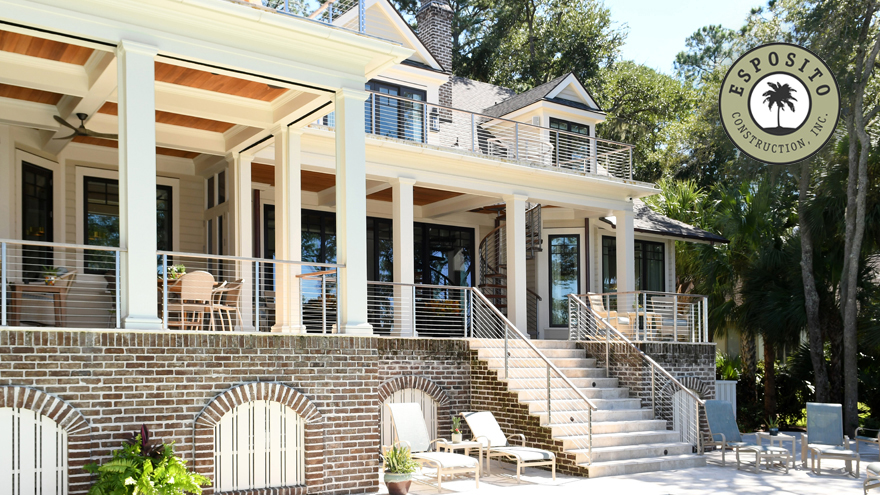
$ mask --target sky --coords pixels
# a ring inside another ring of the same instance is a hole
[[[613,22],[621,24],[626,23],[630,27],[626,43],[621,49],[623,60],[633,60],[668,74],[672,74],[675,55],[685,49],[685,39],[703,26],[711,24],[719,24],[732,29],[739,29],[753,7],[766,5],[766,0],[605,0],[605,6],[610,9]]]

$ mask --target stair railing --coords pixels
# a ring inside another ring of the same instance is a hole
[[[472,290],[473,294],[471,304],[472,318],[471,337],[481,341],[480,349],[485,351],[489,360],[503,360],[503,379],[518,378],[526,388],[517,390],[529,395],[539,410],[546,406],[548,428],[557,428],[563,432],[565,437],[592,462],[592,425],[593,411],[597,409],[596,405],[555,365],[478,290]],[[566,400],[569,407],[559,407],[554,414],[554,405],[559,403]],[[529,367],[534,363],[538,367]],[[532,363],[526,360],[537,361]]]
[[[705,406],[705,402],[693,391],[686,387],[594,310],[585,299],[585,295],[569,294],[569,340],[604,343],[605,355],[605,366],[611,376],[614,368],[631,372],[634,367],[633,356],[647,366],[641,369],[644,374],[650,373],[650,383],[649,390],[645,390],[646,377],[642,375],[642,383],[626,384],[632,391],[637,393],[642,399],[650,398],[654,418],[667,421],[667,428],[679,432],[680,441],[691,444],[696,452],[703,454],[700,430],[700,408]]]

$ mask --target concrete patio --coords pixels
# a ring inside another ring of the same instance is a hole
[[[435,484],[426,477],[417,476],[410,490],[411,494],[421,495],[470,493],[484,495],[512,495],[541,493],[541,495],[562,494],[606,493],[618,495],[631,494],[647,495],[728,494],[735,495],[772,493],[810,495],[814,494],[861,493],[867,463],[879,461],[877,446],[861,446],[860,479],[845,475],[845,461],[823,460],[821,477],[802,467],[800,460],[800,440],[796,446],[796,466],[786,474],[782,471],[762,471],[757,475],[750,469],[737,470],[735,453],[727,452],[725,468],[721,466],[721,452],[707,452],[708,467],[591,479],[562,475],[558,475],[556,481],[552,480],[549,472],[533,468],[526,470],[521,483],[516,482],[514,470],[508,465],[493,461],[492,476],[481,476],[479,490],[475,489],[473,477],[445,478],[439,493]],[[743,440],[756,444],[755,434],[746,434]],[[387,493],[386,485],[380,484],[380,493]]]

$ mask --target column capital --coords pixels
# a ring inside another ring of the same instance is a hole
[[[523,194],[519,194],[513,193],[515,194],[503,195],[502,197],[505,203],[510,203],[516,201],[526,202],[529,198],[529,196]]]
[[[415,179],[406,177],[398,177],[387,180],[392,186],[399,185],[406,185],[413,186],[417,182]]]
[[[361,102],[365,102],[369,98],[371,93],[368,92],[362,89],[359,89],[343,87],[336,91],[336,97],[337,99],[341,98],[357,100]]]
[[[230,152],[225,155],[225,159],[228,164],[248,162],[249,163],[255,159],[255,155],[251,153],[239,152]]]
[[[128,40],[121,40],[117,47],[117,55],[125,53],[135,53],[152,57],[156,57],[158,53],[158,48],[154,46]]]

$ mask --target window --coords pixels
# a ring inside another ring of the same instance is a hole
[[[366,85],[367,90],[375,92],[365,103],[366,132],[373,134],[418,142],[425,142],[425,105],[420,102],[426,101],[426,91],[374,81],[370,81]],[[398,96],[404,99],[392,98],[381,95]]]
[[[415,258],[414,262],[415,276],[415,283],[435,285],[464,286],[468,287],[473,285],[474,235],[474,229],[468,228],[420,223],[415,223],[414,228]]]
[[[67,495],[68,491],[68,440],[66,431],[50,418],[28,409],[5,407],[0,407],[0,442],[4,449],[4,475],[0,475],[0,479],[5,480],[3,492],[13,495],[49,494]]]
[[[225,171],[222,171],[217,174],[217,189],[218,205],[225,203],[226,197],[226,188]]]
[[[214,485],[217,492],[291,486],[305,484],[304,430],[305,422],[293,409],[275,401],[255,400],[238,406],[226,413],[214,428],[215,447]]]
[[[215,187],[214,182],[215,184],[214,176],[212,176],[207,179],[207,186],[206,184],[207,192],[206,196],[207,200],[207,210],[215,206]]]
[[[554,151],[554,164],[563,168],[585,169],[590,155],[590,126],[552,118],[550,118],[550,128],[566,132],[550,132],[551,143]]]
[[[30,241],[53,242],[53,172],[48,169],[27,163],[22,161],[22,228],[23,240]],[[28,279],[40,279],[42,275],[42,266],[54,265],[54,252],[51,247],[43,246],[24,246],[22,255],[24,266],[23,278]]]
[[[393,281],[393,224],[391,219],[367,218],[367,274],[368,280],[373,281],[389,282]]]
[[[550,326],[568,326],[568,294],[579,293],[580,270],[579,241],[579,235],[552,235],[548,237],[550,248],[549,256],[550,294]]]
[[[637,240],[634,243],[634,254],[635,290],[663,292],[665,288],[665,252],[663,243]],[[616,255],[616,238],[608,236],[602,236],[602,258],[603,292],[617,292]]]

